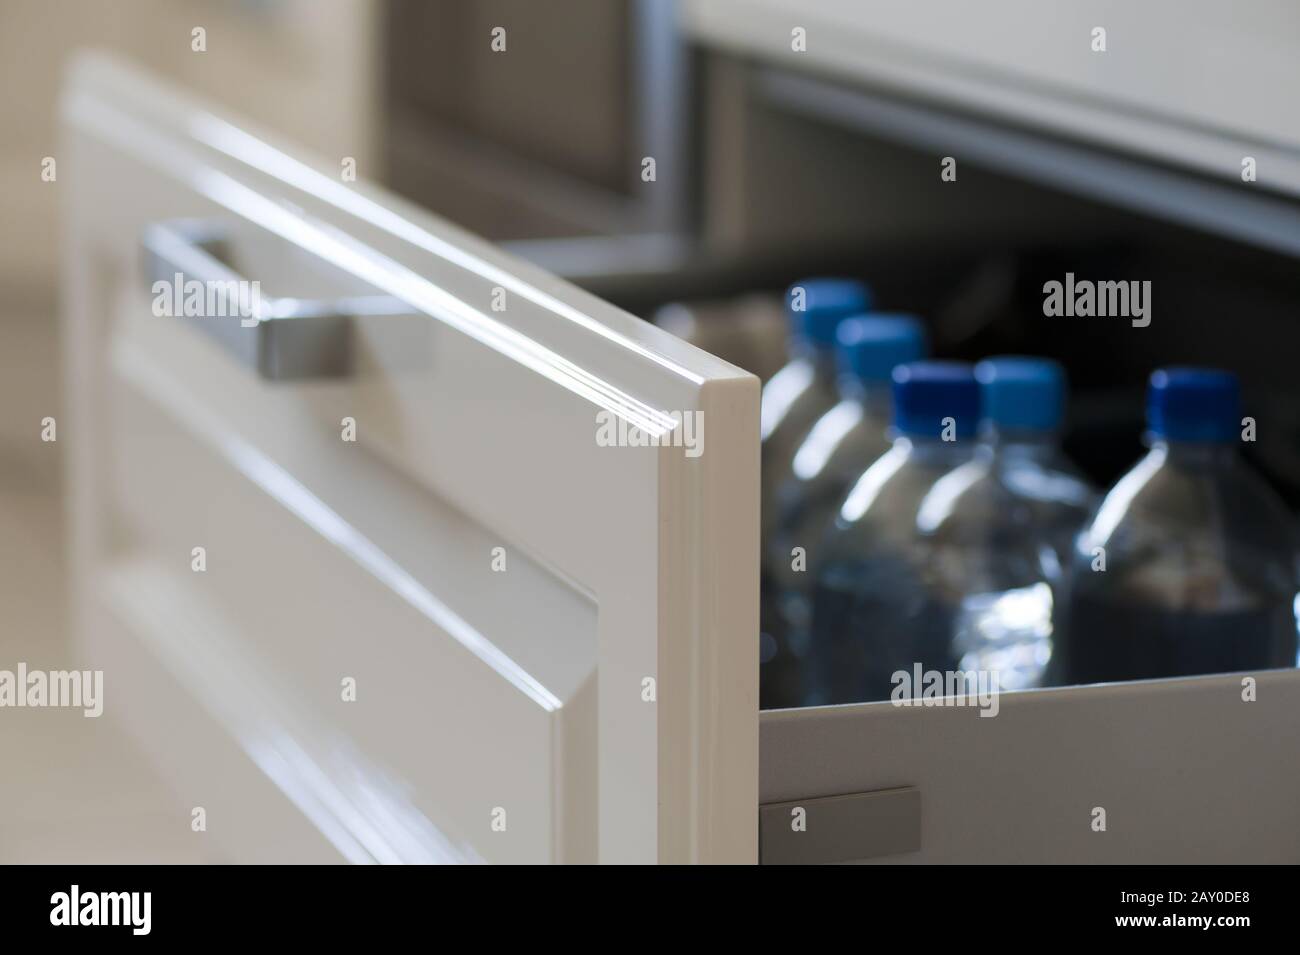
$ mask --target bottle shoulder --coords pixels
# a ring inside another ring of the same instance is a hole
[[[871,561],[874,575],[885,574],[887,567],[906,568],[914,581],[947,600],[961,600],[966,593],[996,593],[1046,583],[1054,571],[1045,564],[1044,536],[1039,534],[1027,507],[1016,513],[1009,494],[999,483],[990,458],[977,456],[941,464],[941,459],[916,460],[893,449],[867,470],[846,499],[836,529],[825,549],[823,568]]]
[[[1172,605],[1216,609],[1249,605],[1265,593],[1287,598],[1295,595],[1297,583],[1297,538],[1294,520],[1274,491],[1241,460],[1211,467],[1187,467],[1154,452],[1146,456],[1106,494],[1078,541],[1077,566],[1084,571],[1102,568],[1105,574],[1082,573],[1081,587],[1104,586],[1112,595],[1133,597]]]
[[[1211,533],[1223,536],[1254,535],[1290,549],[1295,543],[1294,521],[1282,501],[1260,476],[1241,460],[1217,467],[1185,467],[1152,452],[1127,473],[1103,497],[1089,527],[1090,535],[1100,544],[1118,532],[1141,526],[1171,534]]]
[[[792,480],[802,488],[816,488],[823,484],[843,484],[851,481],[889,449],[886,437],[887,422],[871,413],[860,402],[846,399],[840,401],[819,417],[803,438],[795,452],[792,464]]]
[[[918,453],[911,449],[894,445],[869,466],[851,486],[839,514],[839,523],[843,530],[864,534],[914,533],[917,517],[925,499],[937,483],[949,475],[972,463],[968,452],[958,449],[937,453]]]
[[[823,414],[837,403],[838,399],[833,379],[809,358],[796,358],[779,370],[763,387],[760,400],[760,435],[765,445],[779,439],[794,443]]]
[[[1061,453],[1038,457],[998,454],[997,459],[998,480],[1015,498],[1045,506],[1049,505],[1076,512],[1081,522],[1097,504],[1099,495],[1085,477]]]

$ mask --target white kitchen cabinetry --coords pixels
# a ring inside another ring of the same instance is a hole
[[[840,829],[807,860],[887,856],[904,861],[1294,860],[1300,857],[1300,674],[1259,674],[1256,703],[1243,703],[1240,676],[1006,694],[992,720],[969,708],[897,708],[884,703],[758,714],[758,380],[373,187],[339,181],[337,172],[113,62],[88,57],[74,67],[63,102],[67,200],[64,292],[72,581],[81,665],[104,668],[107,715],[126,722],[186,801],[207,808],[208,832],[231,860],[749,862],[760,859],[760,823],[779,826],[788,802]],[[154,315],[151,281],[169,275],[260,282],[264,322]],[[597,441],[598,414],[654,435],[673,435],[672,412],[702,415],[699,456],[680,446],[608,447]],[[764,857],[791,858],[788,844],[769,830]],[[1107,809],[1107,832],[1091,827],[1095,807]]]

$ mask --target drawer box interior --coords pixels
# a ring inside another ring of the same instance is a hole
[[[808,188],[853,195],[855,208],[913,206],[924,226],[781,253],[767,246],[744,267],[730,262],[710,283],[695,276],[674,295],[672,278],[602,290],[616,300],[763,376],[781,361],[754,353],[756,335],[737,316],[763,313],[765,342],[773,341],[783,287],[810,273],[858,275],[871,283],[885,309],[911,311],[926,320],[938,357],[973,361],[990,354],[1043,354],[1064,364],[1072,386],[1063,448],[1098,487],[1107,488],[1142,454],[1143,390],[1153,368],[1173,364],[1228,367],[1241,377],[1245,412],[1266,424],[1243,454],[1294,512],[1300,510],[1300,399],[1290,357],[1300,348],[1300,274],[1289,251],[1231,236],[1208,221],[1199,228],[1126,205],[1047,187],[991,162],[964,165],[957,206],[963,209],[1015,208],[974,235],[942,227],[952,209],[929,170],[936,160],[929,152],[800,115],[782,120],[789,135],[808,135],[833,155],[822,167],[898,169],[900,176],[881,174],[878,198],[870,181],[826,180]],[[962,706],[897,707],[888,702],[762,711],[760,723],[760,795],[765,825],[786,825],[766,810],[809,802],[806,825],[815,825],[817,800],[918,789],[921,831],[915,847],[873,852],[869,858],[909,862],[1162,862],[1293,861],[1300,853],[1293,806],[1300,796],[1294,757],[1299,731],[1300,672],[1276,671],[1003,693],[994,719]],[[1153,322],[1140,329],[1121,319],[1049,318],[1043,314],[1044,284],[1067,273],[1152,282]],[[827,816],[849,842],[876,826],[864,801],[857,823],[851,812]],[[1278,217],[1297,216],[1294,201],[1274,195]],[[774,189],[759,165],[757,190]]]

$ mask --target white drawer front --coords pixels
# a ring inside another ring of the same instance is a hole
[[[209,827],[232,858],[333,858],[366,861],[751,861],[756,857],[757,699],[757,380],[370,188],[352,187],[117,65],[92,58],[75,67],[64,104],[74,175],[65,284],[76,629],[84,649],[133,692],[118,698],[122,716],[197,806],[222,799],[233,818]],[[157,316],[149,280],[176,268],[258,282],[271,305],[263,322]],[[607,446],[598,439],[599,414],[665,436],[650,446]],[[703,417],[698,456],[672,440],[673,411]],[[313,301],[349,318],[314,326]],[[141,241],[171,235],[169,259]],[[276,838],[270,822],[297,812]]]

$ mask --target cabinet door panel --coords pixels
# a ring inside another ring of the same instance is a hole
[[[70,169],[64,280],[72,562],[76,630],[84,652],[131,691],[113,706],[197,806],[221,798],[231,813],[221,845],[231,857],[420,861],[754,861],[757,835],[757,380],[375,188],[339,179],[336,161],[309,162],[113,61],[88,57],[73,67],[62,106]],[[206,296],[201,315],[166,315],[195,284]]]

